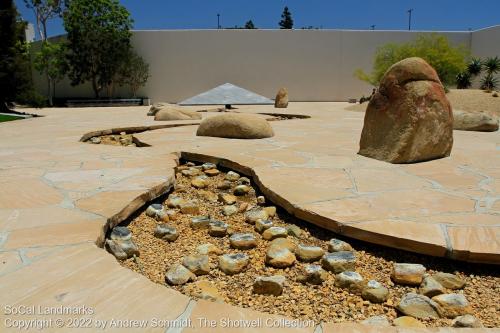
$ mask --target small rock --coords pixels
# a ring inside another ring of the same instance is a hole
[[[115,226],[112,230],[110,236],[111,239],[114,240],[124,241],[131,240],[132,235],[130,231],[127,227],[121,226]]]
[[[230,240],[230,244],[233,248],[245,250],[253,248],[257,246],[257,243],[254,235],[250,233],[236,233],[231,236],[229,240]]]
[[[267,220],[269,216],[268,215],[266,211],[259,208],[253,208],[245,212],[245,220],[246,222],[251,224],[255,224],[257,220]]]
[[[202,164],[201,168],[205,171],[215,169],[218,167],[213,163],[208,162],[203,164]]]
[[[394,263],[392,272],[391,277],[394,282],[405,285],[413,285],[417,286],[421,284],[423,279],[424,273],[426,272],[426,268],[422,264],[399,263]]]
[[[186,162],[185,165],[189,167],[194,167],[196,164],[194,162],[188,161],[190,162]]]
[[[262,233],[262,235],[263,239],[268,240],[273,240],[277,238],[286,238],[288,235],[287,229],[282,227],[270,227]]]
[[[443,294],[446,292],[444,287],[432,277],[430,276],[425,276],[419,289],[419,293],[431,298],[438,295]]]
[[[269,217],[274,217],[276,214],[276,207],[274,206],[268,206],[263,208],[266,213],[267,213]]]
[[[409,316],[403,316],[397,318],[393,320],[393,325],[397,327],[406,327],[425,328],[425,324],[414,318]]]
[[[285,248],[294,253],[297,249],[297,245],[292,239],[288,238],[277,238],[273,240],[270,243],[269,247]]]
[[[208,228],[211,221],[211,220],[209,216],[198,216],[191,219],[191,223],[190,224],[191,228],[195,229]]]
[[[90,139],[91,143],[95,144],[99,144],[101,143],[101,139],[98,137],[93,137]]]
[[[170,220],[170,214],[165,210],[161,210],[156,214],[155,219],[158,221],[165,222],[169,222]]]
[[[261,233],[273,226],[273,225],[272,221],[268,220],[262,220],[260,219],[255,222],[255,230],[259,233]]]
[[[139,256],[140,254],[139,250],[136,244],[130,239],[128,240],[113,240],[127,255],[128,258],[135,256]]]
[[[241,203],[240,204],[238,210],[239,213],[242,213],[246,211],[249,205],[247,204],[249,203],[243,202]]]
[[[321,261],[322,267],[327,270],[336,273],[340,273],[344,271],[355,271],[356,256],[354,252],[350,251],[338,251],[340,252],[329,253],[325,254]]]
[[[225,274],[230,275],[236,274],[242,272],[249,262],[249,256],[243,253],[235,253],[233,254],[225,254],[219,257],[219,269],[225,273]]]
[[[328,273],[324,270],[323,270],[321,266],[312,264],[314,265],[306,265],[298,276],[297,279],[298,282],[312,284],[317,285],[321,284],[327,279]]]
[[[208,255],[190,255],[184,257],[182,262],[183,266],[190,270],[190,271],[196,275],[204,275],[209,273],[210,271],[209,259]]]
[[[174,264],[167,270],[165,278],[167,283],[173,285],[182,285],[195,278],[195,275],[188,269],[182,265],[180,264]]]
[[[208,177],[213,177],[219,175],[220,171],[216,169],[209,169],[204,171],[205,175],[210,176]]]
[[[237,199],[235,195],[224,193],[220,193],[218,196],[218,200],[224,204],[227,205],[232,205],[236,203]]]
[[[270,246],[266,253],[266,257],[265,261],[267,265],[277,268],[284,268],[289,267],[293,265],[296,259],[295,255],[288,249],[275,246]]]
[[[350,251],[354,251],[354,250],[350,244],[344,241],[338,239],[334,239],[334,238],[330,240],[328,244],[328,251],[331,252]]]
[[[437,310],[438,306],[437,303],[426,296],[413,293],[406,293],[401,299],[399,303],[396,308],[403,314],[417,318],[440,318]]]
[[[299,238],[302,236],[303,232],[301,228],[295,225],[289,225],[291,226],[287,226],[287,231],[289,235],[294,237]]]
[[[233,191],[234,195],[239,196],[243,196],[249,193],[250,189],[250,187],[246,185],[239,185],[235,187]]]
[[[225,180],[232,181],[237,181],[240,177],[241,176],[237,173],[232,171],[230,171],[226,174],[225,179]]]
[[[214,203],[218,201],[218,197],[217,194],[211,191],[201,190],[199,190],[198,193],[204,200]]]
[[[128,258],[128,256],[116,242],[116,241],[108,239],[107,239],[105,243],[106,243],[106,249],[112,254],[119,260],[124,260]]]
[[[433,280],[434,279],[444,287],[448,289],[452,289],[453,290],[457,289],[461,289],[465,286],[466,282],[464,279],[462,279],[456,275],[448,273],[438,272],[432,275]]]
[[[253,292],[257,294],[270,295],[278,296],[282,294],[283,290],[283,285],[286,280],[285,276],[277,275],[267,277],[261,276],[256,278],[253,285]]]
[[[389,290],[379,282],[374,280],[371,280],[367,282],[367,283],[364,287],[361,294],[362,298],[369,301],[373,303],[382,303],[386,301],[389,295]]]
[[[217,288],[212,282],[204,280],[197,281],[190,286],[191,290],[191,295],[197,298],[220,303],[224,302],[224,299]]]
[[[360,322],[361,324],[365,325],[382,326],[384,327],[391,326],[391,325],[386,315],[378,315],[376,316],[372,316]]]
[[[257,204],[262,206],[265,205],[266,201],[265,197],[263,196],[258,196],[257,199]]]
[[[432,300],[437,303],[438,307],[438,312],[442,317],[451,318],[468,314],[472,314],[472,309],[469,304],[469,303],[463,294],[449,293],[451,294],[444,294],[438,295],[433,297]]]
[[[335,280],[335,286],[348,289],[357,293],[359,293],[363,290],[365,283],[364,279],[359,273],[352,271],[345,271],[336,275]]]
[[[209,235],[215,237],[224,237],[227,233],[227,231],[229,227],[229,225],[224,222],[220,221],[211,221],[209,224]]]
[[[191,200],[186,202],[185,202],[180,205],[180,209],[181,213],[185,214],[196,215],[194,214],[199,214],[199,205],[197,201]]]
[[[192,177],[197,176],[201,174],[201,171],[199,169],[192,167],[189,168],[181,171],[181,174],[187,177]]]
[[[461,328],[482,328],[483,326],[480,320],[473,316],[474,315],[467,314],[465,315],[456,317],[453,321],[452,323],[452,327]]]
[[[242,177],[238,179],[237,182],[238,185],[250,185],[251,182],[249,178],[245,177]]]
[[[210,243],[206,243],[201,245],[200,245],[195,249],[197,250],[198,254],[205,255],[209,255],[214,254],[218,255],[222,254],[222,250],[216,246]]]
[[[175,227],[167,225],[168,224],[159,224],[161,225],[157,225],[154,234],[155,237],[171,242],[175,241],[179,236],[179,235]]]
[[[191,181],[191,185],[196,188],[198,189],[202,189],[207,187],[208,185],[208,181],[205,179],[200,177],[196,177]]]
[[[178,196],[170,194],[166,202],[166,205],[170,208],[178,208],[185,203],[185,200],[182,198]]]
[[[151,218],[156,218],[157,214],[158,214],[164,210],[164,209],[163,205],[156,203],[148,206],[145,212],[146,216],[153,217]]]
[[[232,186],[231,182],[227,181],[224,181],[216,185],[217,189],[222,190],[227,190],[231,188],[232,188]]]
[[[222,209],[222,214],[225,216],[231,216],[238,213],[239,210],[236,205],[224,205]]]
[[[299,244],[295,253],[299,261],[308,262],[313,262],[321,259],[325,253],[325,252],[321,247],[313,246],[308,246]]]

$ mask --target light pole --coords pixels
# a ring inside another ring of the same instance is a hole
[[[411,18],[413,9],[410,9],[407,11],[409,15],[408,27],[408,30],[411,30]]]
[[[217,17],[217,29],[220,29],[220,15],[218,12]]]

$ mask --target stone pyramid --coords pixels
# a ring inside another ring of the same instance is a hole
[[[274,104],[274,101],[270,99],[247,90],[229,83],[226,83],[178,103],[180,105],[247,105],[270,104]]]

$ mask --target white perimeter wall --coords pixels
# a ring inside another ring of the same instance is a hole
[[[353,73],[358,68],[370,72],[377,47],[390,42],[404,42],[412,40],[419,34],[427,34],[432,32],[396,31],[309,30],[164,30],[160,31],[134,31],[132,42],[137,52],[149,63],[151,76],[147,84],[138,94],[149,97],[154,102],[164,101],[177,102],[227,82],[235,84],[273,99],[279,87],[288,87],[291,101],[342,101],[370,94],[372,87],[354,77]],[[438,32],[447,36],[453,44],[461,44],[471,49],[473,55],[482,57],[500,55],[500,26],[472,32]],[[72,87],[65,81],[58,84],[56,94],[60,97],[92,97],[93,93],[89,85]],[[44,80],[37,76],[35,80],[41,92],[45,91]],[[119,95],[126,96],[126,91],[118,91]]]

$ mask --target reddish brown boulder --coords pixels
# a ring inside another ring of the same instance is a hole
[[[287,108],[289,100],[288,96],[288,92],[286,88],[281,88],[278,92],[275,99],[275,108]]]
[[[359,154],[368,157],[393,163],[409,163],[429,160],[449,156],[453,143],[453,116],[451,107],[446,97],[443,87],[435,70],[421,58],[414,57],[405,59],[391,66],[382,79],[379,88],[370,101],[365,114],[364,125],[361,136]]]

